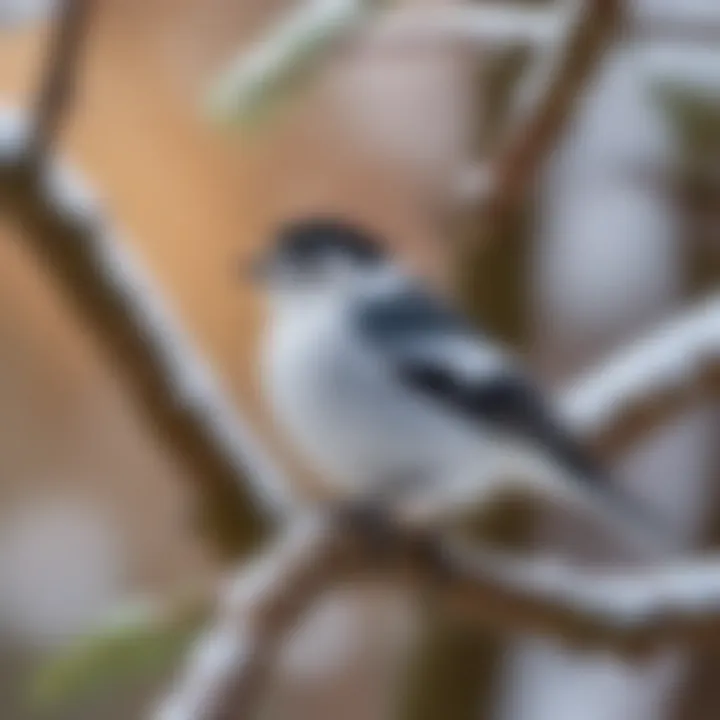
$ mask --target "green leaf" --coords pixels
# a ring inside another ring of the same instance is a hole
[[[248,128],[256,127],[284,102],[305,86],[336,41],[349,31],[359,26],[368,16],[370,8],[377,8],[382,3],[365,0],[316,0],[289,15],[247,52],[241,53],[231,64],[211,90],[208,101],[208,108],[211,116],[221,121],[242,125]]]
[[[46,663],[32,680],[28,700],[31,709],[43,713],[65,710],[82,702],[100,699],[112,691],[162,676],[172,668],[184,654],[208,616],[208,609],[205,603],[195,602],[171,610],[152,603],[145,602],[124,607],[93,632],[79,639]]]

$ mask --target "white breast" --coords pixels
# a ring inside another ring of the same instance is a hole
[[[270,406],[281,429],[311,465],[331,482],[337,482],[348,488],[367,488],[369,483],[409,482],[415,477],[423,481],[455,473],[460,465],[467,470],[470,457],[477,458],[483,449],[482,435],[477,428],[452,419],[440,408],[407,390],[392,375],[392,371],[372,350],[357,343],[342,315],[343,308],[327,305],[302,314],[296,313],[274,324],[266,338],[263,361],[263,384]]]

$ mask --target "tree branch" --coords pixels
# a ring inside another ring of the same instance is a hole
[[[133,387],[158,431],[181,458],[199,484],[200,493],[209,513],[207,525],[225,551],[235,552],[257,535],[265,521],[258,512],[258,499],[265,510],[278,510],[289,503],[281,473],[260,446],[216,382],[205,360],[198,355],[129,249],[121,245],[100,207],[79,178],[47,157],[70,98],[82,36],[88,22],[89,0],[68,0],[62,6],[35,115],[30,123],[8,109],[0,109],[0,201],[3,212],[22,230],[24,239],[43,260],[79,313],[98,334]]]
[[[0,108],[0,210],[22,230],[22,238],[40,259],[78,313],[95,332],[123,378],[128,382],[154,428],[187,469],[208,512],[207,528],[224,550],[232,554],[256,538],[270,516],[283,514],[292,503],[284,476],[228,398],[228,392],[218,384],[207,361],[197,353],[131,249],[117,237],[103,211],[79,178],[56,162],[44,165],[41,173],[27,173],[25,162],[29,125],[18,115]]]
[[[378,525],[331,522],[313,517],[297,521],[268,553],[248,569],[241,569],[222,597],[217,621],[197,646],[176,687],[158,710],[154,720],[228,720],[254,717],[269,683],[278,651],[303,614],[320,594],[340,582],[377,575],[393,582],[403,582],[416,591],[431,592],[431,598],[475,627],[495,632],[530,633],[551,637],[575,646],[609,649],[633,659],[677,642],[717,643],[720,636],[720,560],[710,559],[625,573],[574,569],[556,562],[534,559],[522,560],[488,550],[480,552],[450,543],[435,533],[409,529],[384,517],[382,521],[382,545],[378,545]]]
[[[563,12],[553,5],[536,7],[516,2],[486,2],[480,3],[462,3],[437,6],[409,6],[391,10],[380,15],[368,34],[368,39],[378,50],[392,52],[426,48],[432,46],[470,45],[486,50],[526,47],[542,48],[558,40]],[[622,38],[632,43],[706,46],[715,47],[720,39],[720,17],[709,12],[706,18],[688,18],[687,13],[669,12],[659,14],[654,10],[652,14],[633,12],[625,24]]]
[[[635,443],[697,399],[720,395],[720,295],[714,294],[674,320],[663,323],[656,331],[624,348],[574,382],[561,396],[560,405],[570,426],[609,452],[617,452]]]
[[[30,142],[26,150],[26,163],[30,166],[38,165],[43,161],[55,140],[66,108],[72,100],[73,88],[76,77],[76,68],[82,48],[82,41],[89,24],[91,5],[91,0],[66,0],[58,4],[58,13],[45,66],[46,70],[37,99],[34,115],[34,126]]]
[[[316,515],[296,519],[275,544],[250,566],[241,568],[222,593],[216,620],[211,628],[198,643],[176,688],[163,702],[154,716],[155,720],[226,720],[255,717],[268,682],[280,644],[313,600],[356,563],[356,548],[349,533],[339,533],[340,526]]]
[[[0,108],[0,208],[21,229],[24,240],[35,251],[76,309],[103,342],[158,431],[196,481],[207,515],[206,526],[223,550],[233,554],[255,539],[267,522],[268,515],[286,511],[291,502],[282,473],[260,445],[216,381],[206,361],[194,349],[134,255],[119,241],[102,209],[79,178],[47,155],[70,99],[82,37],[87,26],[90,0],[66,0],[62,6],[34,119],[28,123],[20,114]]]
[[[489,154],[484,150],[481,159],[469,158],[466,168],[458,168],[458,179],[447,192],[457,241],[452,271],[456,291],[469,317],[487,322],[482,310],[493,288],[492,280],[478,285],[478,274],[487,266],[489,249],[503,247],[520,233],[527,221],[530,193],[544,163],[557,144],[564,129],[571,120],[575,107],[613,40],[621,23],[620,0],[563,0],[565,31],[557,42],[542,51],[539,60],[519,82],[518,92],[507,118],[500,121],[500,137]]]
[[[565,0],[567,8],[568,28],[558,47],[553,49],[551,55],[552,62],[537,76],[538,82],[535,87],[524,87],[524,96],[510,119],[508,130],[498,149],[490,159],[489,171],[490,179],[485,197],[480,200],[485,207],[496,213],[514,209],[525,196],[548,154],[552,150],[571,117],[573,108],[603,56],[603,52],[619,27],[621,16],[620,0]]]
[[[543,46],[558,40],[561,22],[560,13],[554,8],[523,6],[517,3],[501,3],[484,2],[475,4],[460,4],[400,7],[381,14],[362,40],[381,51],[399,51],[426,48],[431,45],[472,44],[484,49],[503,48],[519,45]]]
[[[264,38],[252,46],[249,51],[243,50],[229,65],[211,91],[208,104],[212,114],[217,117],[246,123],[262,114],[263,110],[295,87],[323,55],[351,31],[361,25],[370,11],[371,0],[310,0],[286,15]]]
[[[438,596],[444,604],[486,630],[543,635],[573,646],[608,650],[629,658],[654,652],[671,643],[716,643],[720,627],[720,563],[716,558],[698,559],[682,564],[627,571],[582,570],[554,560],[537,558],[521,559],[498,553],[453,547],[436,540],[444,581]],[[416,583],[427,581],[429,569],[418,563],[414,567]]]

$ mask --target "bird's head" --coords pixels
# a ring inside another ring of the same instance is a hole
[[[349,290],[359,281],[376,275],[388,266],[388,256],[373,234],[349,222],[332,218],[311,218],[288,223],[280,227],[270,248],[257,257],[251,268],[252,277],[263,284],[271,296],[278,296],[289,299]]]

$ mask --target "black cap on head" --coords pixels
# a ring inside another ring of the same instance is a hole
[[[376,237],[369,232],[351,222],[329,217],[318,217],[289,222],[281,227],[276,237],[279,252],[289,259],[298,263],[309,262],[322,258],[329,254],[340,254],[360,263],[370,265],[382,261],[385,254]]]

